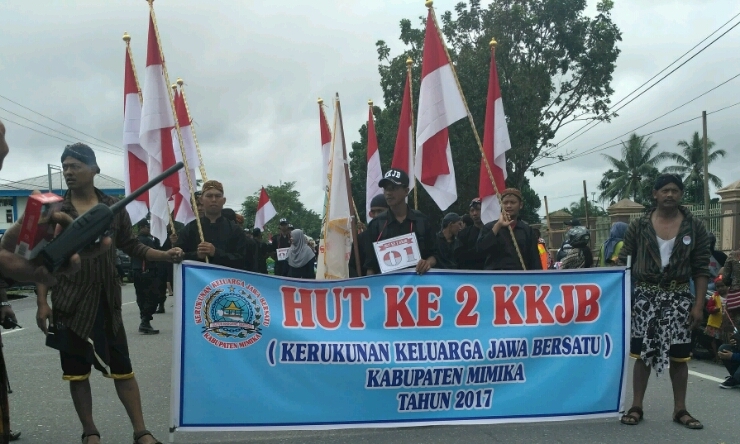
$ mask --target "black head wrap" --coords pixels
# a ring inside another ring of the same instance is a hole
[[[71,157],[96,170],[100,174],[100,169],[97,164],[95,153],[89,146],[82,143],[77,143],[66,146],[61,158],[62,163],[67,157]]]
[[[671,183],[675,184],[683,193],[684,189],[684,185],[681,178],[674,174],[665,173],[660,175],[656,178],[654,186],[654,190],[659,190],[665,186]]]

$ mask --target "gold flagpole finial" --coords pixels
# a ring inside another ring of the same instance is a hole
[[[126,44],[130,44],[129,43],[131,39],[130,35],[126,32],[125,31],[122,38],[125,43],[126,41]]]
[[[412,63],[413,65],[413,60],[410,58],[412,57],[408,57],[406,61],[406,63],[407,67],[411,67]]]
[[[433,0],[426,0],[425,3],[425,5],[426,7],[431,9],[433,5]]]
[[[323,99],[319,97],[317,101],[317,103],[321,105],[322,103],[323,105]]]
[[[369,101],[368,99],[368,104],[371,108],[373,105],[373,100],[371,99]]]
[[[497,42],[493,37],[489,43],[490,48],[494,51],[497,45]]]
[[[181,87],[184,83],[183,79],[179,77],[178,77],[176,81],[176,84]]]
[[[171,87],[174,91],[175,90],[177,89],[177,84],[172,84]]]

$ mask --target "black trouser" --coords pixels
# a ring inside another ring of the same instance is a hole
[[[155,270],[144,272],[140,270],[133,270],[133,280],[136,293],[137,304],[140,310],[140,316],[142,320],[152,320],[159,301],[159,295],[160,281]]]
[[[276,261],[275,263],[274,274],[277,276],[288,276],[289,267],[287,259],[282,261]]]

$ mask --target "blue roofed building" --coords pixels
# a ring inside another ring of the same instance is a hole
[[[0,234],[4,233],[18,218],[25,210],[29,195],[35,190],[45,193],[50,191],[49,176],[45,174],[31,178],[0,183]],[[103,174],[97,174],[95,178],[95,186],[106,194],[117,197],[125,194],[123,181]],[[68,190],[60,172],[51,175],[51,192],[61,196]]]

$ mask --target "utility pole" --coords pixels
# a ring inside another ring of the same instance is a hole
[[[703,180],[704,202],[705,216],[707,219],[706,223],[708,223],[708,219],[710,215],[709,206],[710,200],[709,196],[708,179],[708,150],[707,127],[707,116],[706,111],[702,111],[703,133]]]
[[[62,169],[58,166],[50,164],[47,164],[48,183],[49,187],[49,193],[53,192],[52,170],[53,171],[59,171],[60,175],[60,192],[62,188],[62,182],[61,184],[62,178],[61,179],[62,173]]]
[[[586,229],[589,230],[589,234],[591,231],[591,227],[589,215],[588,206],[589,201],[588,200],[587,194],[586,180],[583,180],[584,201],[585,221],[586,225]],[[595,240],[591,238],[589,247],[593,249],[593,240]]]

